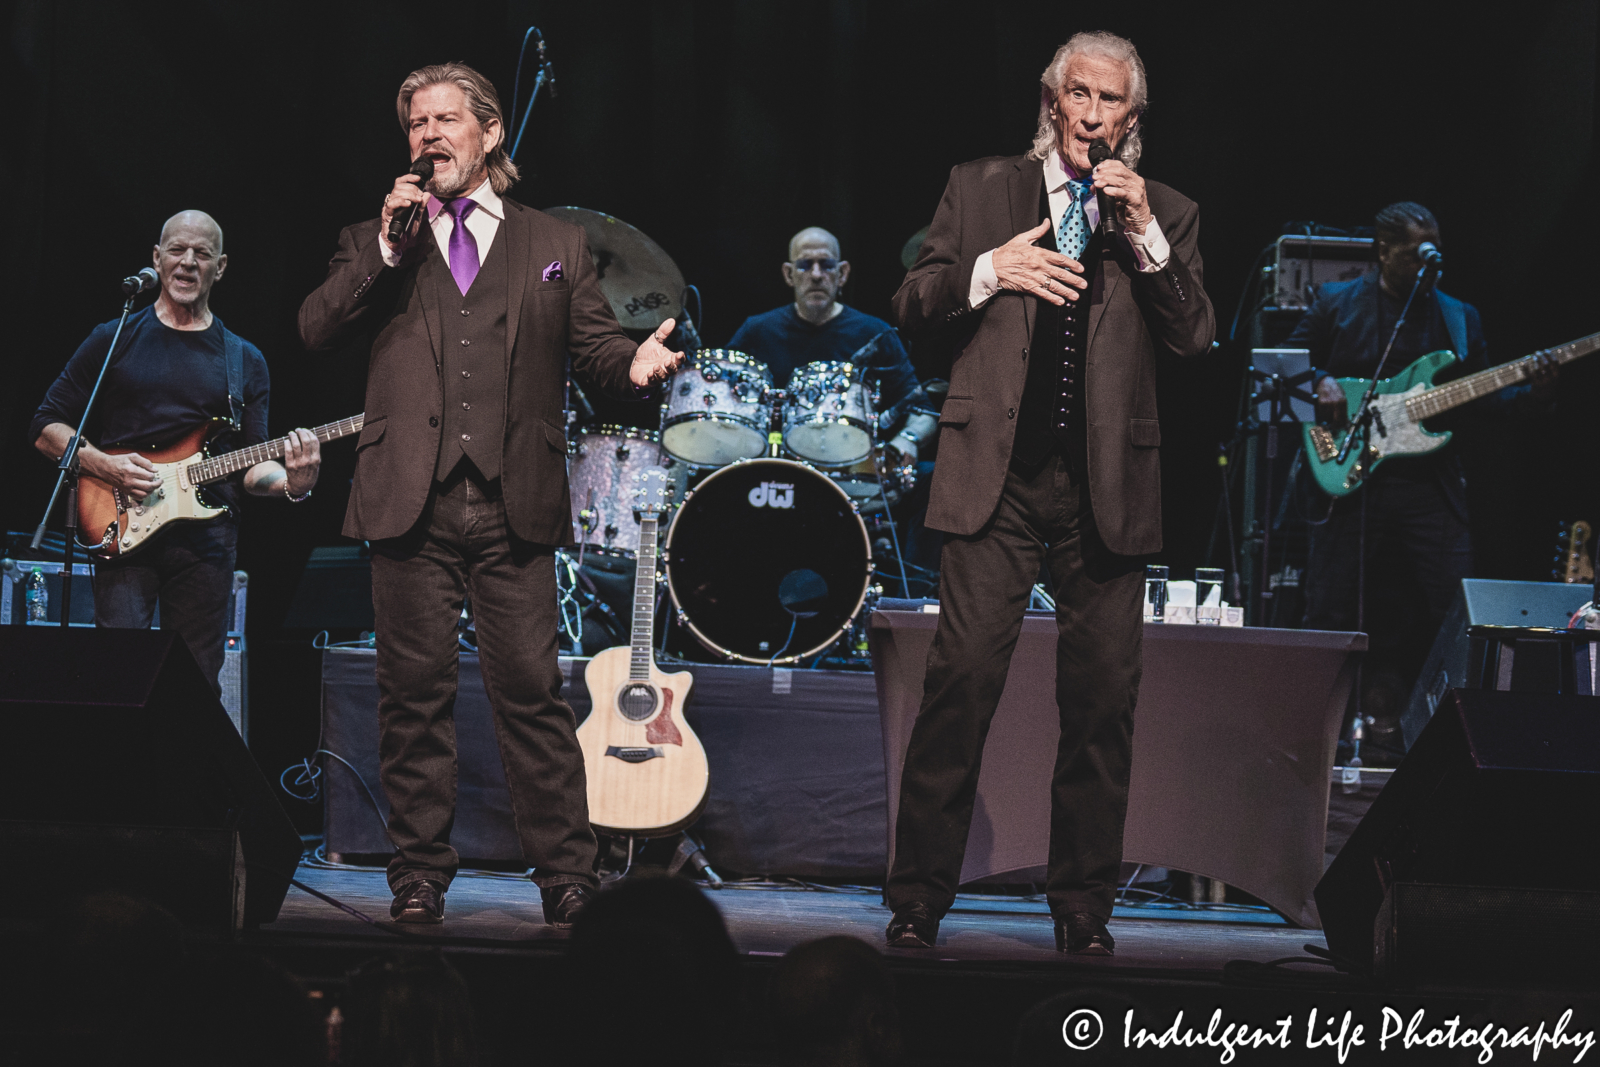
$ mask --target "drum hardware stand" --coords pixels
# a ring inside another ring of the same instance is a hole
[[[66,487],[60,625],[64,631],[70,626],[73,556],[78,534],[78,500],[79,450],[105,376],[115,353],[121,333],[142,287],[141,276],[133,276],[122,283],[126,299],[115,331],[83,412],[58,464],[58,478],[43,514],[29,545],[33,550],[39,549],[57,500]]]
[[[772,389],[768,394],[770,409],[768,435],[768,449],[766,454],[768,458],[781,458],[783,439],[782,421],[783,419],[782,410],[787,398],[787,391],[783,389]]]

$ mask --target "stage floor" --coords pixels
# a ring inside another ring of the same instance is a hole
[[[1117,940],[1117,955],[1109,959],[1067,957],[1055,951],[1052,927],[1045,904],[1021,898],[963,896],[943,921],[937,947],[924,950],[884,949],[890,956],[933,961],[1042,964],[1102,968],[1120,972],[1161,970],[1196,978],[1234,960],[1267,961],[1304,954],[1303,944],[1326,946],[1320,931],[1291,928],[1269,912],[1163,912],[1119,907],[1110,928]],[[722,913],[736,947],[747,956],[777,956],[803,941],[834,934],[850,934],[883,949],[883,931],[891,915],[874,893],[779,887],[739,888],[706,891]],[[446,923],[436,927],[406,927],[407,940],[425,938],[446,944],[467,941],[480,948],[499,941],[508,949],[558,949],[565,936],[544,925],[537,888],[515,876],[465,872],[453,884],[447,898]],[[276,922],[262,927],[261,934],[347,939],[370,938],[388,948],[399,939],[292,887]],[[296,879],[386,924],[390,897],[382,871],[328,869],[302,865]]]

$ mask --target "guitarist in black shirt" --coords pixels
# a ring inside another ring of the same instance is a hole
[[[233,425],[213,443],[212,452],[266,441],[270,375],[260,350],[228,331],[208,307],[210,290],[227,268],[221,229],[208,214],[186,210],[166,221],[153,257],[162,288],[155,304],[129,317],[79,454],[82,470],[139,502],[160,485],[154,464],[138,453],[109,454],[89,442],[90,436],[106,448],[162,449],[211,420],[228,420]],[[177,523],[132,556],[97,562],[94,581],[96,625],[117,628],[149,628],[159,599],[163,626],[183,635],[206,677],[217,687],[225,652],[226,614],[235,560],[239,491],[304,501],[317,481],[321,456],[317,438],[305,429],[290,433],[283,464],[269,459],[210,489],[213,502],[230,507],[229,514],[209,523]],[[46,394],[30,426],[29,437],[48,458],[59,461],[81,417],[115,329],[114,321],[96,327]]]

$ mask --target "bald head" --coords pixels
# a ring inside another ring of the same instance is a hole
[[[842,309],[837,297],[849,275],[849,264],[841,259],[839,242],[833,234],[819,227],[808,227],[795,234],[789,242],[789,260],[782,265],[784,280],[794,291],[796,311],[806,321],[819,325],[829,320]]]
[[[180,328],[204,328],[210,325],[208,302],[211,288],[222,276],[227,264],[221,228],[209,214],[198,210],[184,210],[168,219],[162,229],[159,243],[154,250],[153,262],[161,281],[161,294],[157,301],[157,313],[166,324]]]
[[[841,255],[838,239],[828,231],[820,227],[808,227],[795,234],[789,242],[788,253],[791,262],[801,255],[803,250],[818,249],[825,249],[828,255],[836,259]]]
[[[210,241],[216,255],[223,254],[223,235],[218,223],[208,213],[195,209],[188,209],[175,214],[164,223],[160,237],[160,244],[164,247],[169,236],[176,229],[198,232],[203,232]]]

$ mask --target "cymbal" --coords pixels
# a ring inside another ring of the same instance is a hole
[[[652,331],[667,319],[678,316],[684,285],[682,273],[663,249],[643,232],[621,220],[598,211],[572,206],[561,206],[544,209],[552,217],[580,226],[586,231],[601,287],[620,325],[627,330]]]
[[[904,268],[908,271],[912,268],[914,264],[929,230],[929,226],[925,226],[910,237],[902,248],[901,261]]]

